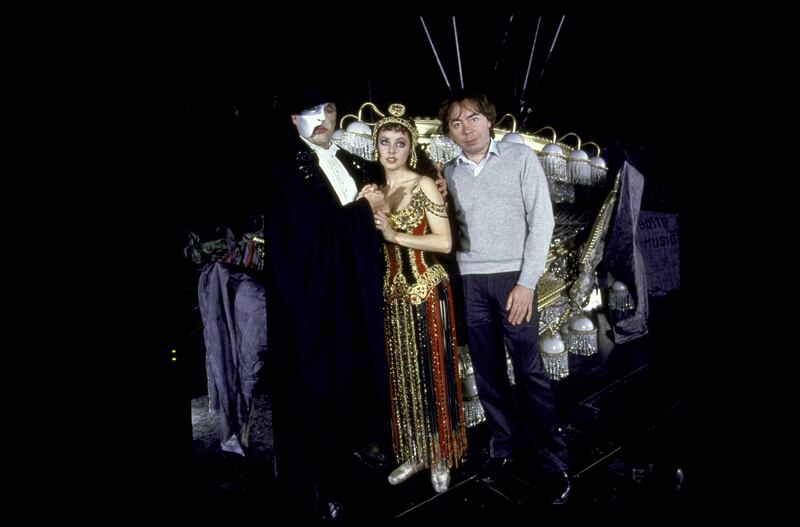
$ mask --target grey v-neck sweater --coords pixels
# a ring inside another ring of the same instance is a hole
[[[544,269],[554,226],[553,212],[546,179],[541,165],[534,151],[525,144],[497,142],[499,155],[490,154],[483,169],[475,176],[470,165],[456,158],[445,166],[444,171],[449,191],[452,195],[458,228],[459,246],[456,256],[462,274],[486,274],[513,271],[521,271],[517,283],[533,290]]]

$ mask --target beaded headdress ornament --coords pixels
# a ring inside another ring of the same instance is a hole
[[[409,165],[412,169],[416,167],[417,159],[416,151],[415,147],[418,140],[418,132],[415,124],[410,120],[403,117],[406,109],[403,104],[395,103],[389,106],[387,115],[374,124],[372,135],[372,139],[375,155],[377,161],[378,153],[377,136],[381,127],[388,124],[398,124],[407,130],[411,138],[411,151]]]

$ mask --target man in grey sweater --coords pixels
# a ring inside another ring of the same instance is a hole
[[[546,180],[540,162],[532,149],[523,144],[494,141],[495,106],[482,93],[456,92],[442,104],[439,115],[444,131],[461,147],[462,153],[444,167],[444,173],[453,201],[457,226],[457,259],[463,279],[467,334],[470,355],[475,369],[478,392],[491,431],[490,456],[484,467],[483,481],[491,482],[508,473],[514,452],[512,438],[519,431],[526,444],[517,446],[516,453],[521,456],[528,453],[541,470],[541,487],[547,500],[555,505],[567,502],[570,492],[567,449],[555,423],[554,393],[537,348],[538,320],[535,299],[535,287],[544,270],[554,225],[554,219]],[[518,400],[516,405],[506,373],[504,342],[513,364]]]

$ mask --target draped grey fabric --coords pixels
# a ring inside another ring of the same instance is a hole
[[[637,236],[637,228],[644,183],[644,177],[638,170],[626,161],[621,170],[619,192],[615,217],[608,235],[602,261],[600,265],[603,269],[628,286],[629,291],[635,303],[635,309],[632,314],[627,312],[624,315],[613,310],[609,310],[609,320],[611,324],[616,345],[647,335],[648,303],[648,289],[645,263]]]
[[[263,285],[251,276],[233,266],[220,262],[207,265],[201,275],[198,288],[199,303],[204,329],[209,398],[209,411],[219,414],[220,440],[222,449],[243,454],[241,447],[247,445],[251,411],[253,407],[253,393],[267,348],[266,300]]]

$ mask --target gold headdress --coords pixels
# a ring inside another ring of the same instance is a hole
[[[411,168],[415,168],[417,163],[416,146],[418,139],[418,131],[416,125],[410,120],[403,117],[406,109],[403,104],[395,103],[389,106],[388,111],[389,115],[385,116],[374,125],[372,133],[372,139],[376,160],[378,155],[377,134],[381,127],[388,124],[398,124],[407,130],[411,138],[411,151],[409,165]]]

